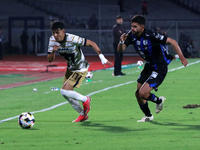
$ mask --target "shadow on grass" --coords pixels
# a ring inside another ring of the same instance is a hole
[[[146,130],[142,128],[143,129],[132,129],[124,127],[118,126],[107,125],[100,123],[95,123],[91,122],[87,121],[89,122],[85,122],[79,125],[86,127],[87,127],[91,129],[102,131],[117,133],[131,132],[138,131],[142,131]]]
[[[151,124],[163,126],[178,127],[185,127],[183,128],[177,128],[174,130],[200,130],[200,125],[188,125],[190,124],[186,125],[187,124],[173,123],[168,122],[164,123],[161,123],[154,121],[149,123],[151,123]]]

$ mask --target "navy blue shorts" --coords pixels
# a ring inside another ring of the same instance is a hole
[[[154,67],[151,67],[149,64],[145,64],[145,66],[140,75],[137,81],[137,82],[142,84],[146,82],[149,83],[150,87],[153,87],[155,89],[162,83],[167,74],[168,70],[168,69],[167,65],[162,65],[158,67],[157,68],[159,69],[154,69]]]

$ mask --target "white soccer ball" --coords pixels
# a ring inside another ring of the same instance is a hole
[[[86,77],[84,78],[89,79],[91,79],[93,77],[93,73],[89,71],[88,70]]]
[[[33,115],[32,114],[28,112],[24,112],[23,114],[22,112],[18,119],[18,122],[20,126],[24,129],[31,129],[29,128],[33,127],[34,123],[35,123],[35,119]]]
[[[179,59],[179,55],[177,54],[175,54],[175,59]]]
[[[143,66],[143,61],[139,60],[138,62],[137,60],[137,65],[139,66]]]

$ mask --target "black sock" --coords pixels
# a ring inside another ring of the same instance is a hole
[[[163,101],[159,99],[160,98],[156,96],[152,93],[150,93],[150,95],[147,100],[151,101],[157,104],[159,104]]]
[[[142,110],[146,117],[147,116],[149,117],[153,115],[150,113],[150,110],[148,106],[148,102],[144,103],[146,104],[140,105],[140,109]]]

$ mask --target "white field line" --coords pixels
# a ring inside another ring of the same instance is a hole
[[[88,96],[89,96],[99,93],[115,88],[125,85],[136,82],[137,81],[131,81],[127,82],[113,86],[105,88],[101,90],[96,91],[88,94]],[[65,102],[63,102],[59,104],[52,106],[48,108],[43,109],[38,111],[31,112],[31,113],[35,113],[47,111],[58,107],[68,103],[67,101]],[[0,120],[0,123],[7,122],[5,121],[9,121],[11,120],[19,117],[19,115],[17,116],[11,117],[6,119]],[[175,68],[169,70],[168,72],[174,71],[177,70],[184,68],[184,66],[179,67]],[[199,63],[200,63],[200,61],[195,61],[197,62],[189,63],[188,66],[193,65]]]

